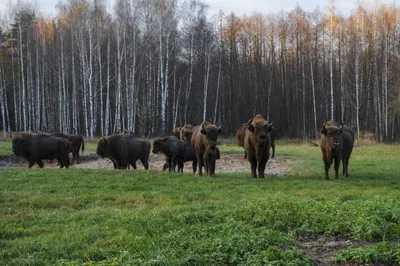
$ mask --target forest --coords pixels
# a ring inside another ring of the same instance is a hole
[[[57,14],[50,18],[42,15],[28,4],[11,5],[1,20],[5,21],[0,29],[0,127],[4,135],[12,131],[79,133],[91,139],[128,129],[138,135],[147,137],[170,135],[173,128],[187,123],[197,125],[206,120],[221,127],[225,135],[233,135],[238,124],[246,122],[256,114],[261,114],[270,122],[274,121],[280,137],[307,139],[317,136],[323,123],[328,119],[345,123],[353,128],[357,137],[372,136],[378,141],[393,142],[400,140],[400,33],[399,8],[393,5],[359,6],[345,17],[337,11],[333,2],[322,10],[318,8],[311,12],[306,12],[299,6],[294,6],[292,10],[269,14],[254,13],[242,16],[222,13],[210,14],[210,7],[200,0],[119,0],[110,11],[103,0],[66,0],[57,6]]]

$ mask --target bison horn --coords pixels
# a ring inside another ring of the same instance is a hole
[[[180,132],[184,131],[183,130],[186,126],[186,125],[185,123],[183,127],[181,127]]]
[[[343,126],[343,122],[341,122],[341,124],[339,128],[340,129],[342,129],[344,125]]]
[[[251,119],[246,123],[250,124],[251,124],[251,123],[253,119]]]
[[[273,126],[274,121],[270,123],[269,122],[269,126]]]

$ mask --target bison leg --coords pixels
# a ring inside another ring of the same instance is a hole
[[[247,159],[247,151],[245,151],[244,159]]]
[[[271,158],[274,158],[275,156],[275,144],[273,143],[271,144],[272,150],[272,154]]]
[[[250,162],[251,166],[251,168],[252,178],[257,178],[257,161],[254,155],[248,154],[247,154],[249,162]]]
[[[44,165],[43,161],[39,159],[39,160],[36,161],[40,168],[43,168],[44,166]]]
[[[173,155],[171,159],[172,165],[171,169],[173,173],[174,172],[176,171],[177,160],[176,156]]]
[[[145,158],[140,158],[140,160],[143,165],[145,170],[148,170],[149,169],[149,165],[148,158],[144,157]]]
[[[264,174],[266,166],[266,162],[260,162],[258,165],[258,172],[259,176],[257,177],[262,178],[266,177],[264,175]]]
[[[182,158],[179,163],[180,165],[180,172],[183,173],[184,166],[184,162],[183,158]]]
[[[79,149],[78,151],[75,155],[74,157],[76,157],[77,164],[79,164]]]
[[[197,161],[193,161],[192,164],[192,168],[194,175],[196,173],[197,167]]]
[[[169,166],[167,162],[163,165],[163,171],[164,171],[169,168]]]
[[[336,157],[335,158],[334,165],[335,175],[335,179],[338,179],[339,178],[338,171],[339,173],[340,162],[340,158]]]
[[[348,177],[348,168],[349,158],[342,158],[343,175],[343,176]]]
[[[202,176],[203,159],[203,157],[200,153],[196,153],[197,160],[198,164],[198,175],[201,176]]]
[[[329,170],[330,166],[327,160],[328,159],[324,157],[323,159],[324,161],[324,165],[325,171],[324,180],[329,180]]]

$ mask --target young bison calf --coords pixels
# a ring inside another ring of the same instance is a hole
[[[153,141],[153,148],[152,152],[155,154],[162,153],[167,157],[168,162],[168,166],[169,172],[175,171],[176,165],[178,165],[178,172],[183,172],[184,161],[185,147],[184,142],[174,137],[167,137],[160,139]]]

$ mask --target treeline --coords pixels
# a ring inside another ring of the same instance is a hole
[[[80,133],[92,138],[113,133],[126,128],[141,136],[166,135],[175,127],[188,123],[197,125],[206,120],[221,126],[225,134],[234,134],[235,127],[259,113],[277,126],[278,135],[294,138],[315,137],[326,118],[342,122],[353,127],[357,134],[371,133],[380,141],[392,141],[400,139],[400,114],[399,9],[394,6],[379,5],[373,8],[360,6],[347,17],[340,16],[332,5],[326,13],[316,9],[312,12],[305,12],[298,6],[291,11],[274,14],[261,14],[239,17],[233,14],[208,14],[208,6],[201,1],[189,0],[118,0],[112,11],[107,11],[105,2],[101,0],[69,0],[58,6],[58,15],[52,19],[39,16],[27,5],[15,6],[8,11],[13,19],[1,30],[0,77],[1,127],[4,133],[8,131],[58,131],[66,133]]]

